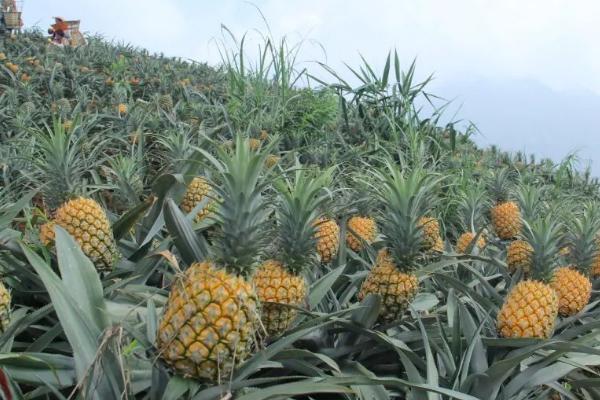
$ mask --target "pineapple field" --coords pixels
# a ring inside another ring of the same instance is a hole
[[[431,78],[417,80],[416,66],[389,52],[379,72],[366,61],[341,72],[321,64],[318,77],[297,62],[300,46],[266,36],[257,48],[248,48],[245,39],[218,42],[222,63],[217,67],[159,55],[92,36],[81,48],[54,47],[35,29],[0,41],[0,399],[196,399],[200,400],[325,399],[430,399],[600,399],[600,216],[600,183],[570,157],[561,162],[477,146],[475,126],[447,120],[447,103],[428,91]]]

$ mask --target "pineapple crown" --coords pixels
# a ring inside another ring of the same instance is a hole
[[[319,209],[331,199],[331,195],[326,189],[331,182],[332,169],[320,172],[303,169],[297,160],[293,181],[282,178],[275,181],[274,185],[279,194],[279,205],[277,213],[278,230],[277,240],[280,253],[278,257],[284,266],[293,274],[298,274],[316,261],[316,243],[315,235],[317,227],[315,223],[319,216]]]
[[[490,177],[488,181],[488,188],[491,198],[495,200],[496,203],[501,203],[510,200],[512,192],[513,186],[512,180],[514,175],[507,167],[500,169],[492,172]]]
[[[558,256],[563,225],[559,222],[557,222],[554,213],[548,213],[546,216],[537,218],[530,222],[526,220],[524,222],[524,235],[527,242],[531,245],[533,250],[532,257],[532,261],[531,278],[538,281],[547,282],[551,280]]]
[[[522,217],[526,220],[534,220],[544,211],[547,206],[543,201],[543,190],[536,186],[529,184],[521,184],[516,191],[516,198],[519,204],[519,208],[521,211]]]
[[[434,176],[420,169],[415,169],[405,174],[391,160],[387,160],[384,169],[372,171],[372,181],[368,182],[376,197],[384,205],[379,215],[382,228],[383,243],[387,246],[397,266],[402,270],[409,270],[416,267],[415,262],[423,256],[423,224],[419,223],[420,219],[432,209],[436,201],[434,196],[436,187],[442,178]]]
[[[584,274],[589,275],[594,261],[598,254],[597,241],[600,228],[600,211],[597,204],[589,202],[585,204],[580,212],[572,214],[570,220],[567,224],[566,244],[569,250],[568,257],[570,263]]]
[[[483,186],[479,184],[464,184],[457,188],[457,196],[456,200],[457,212],[460,222],[464,231],[475,232],[481,227],[485,225],[485,210],[489,209],[488,204],[489,200],[486,192]]]
[[[261,152],[251,150],[248,140],[236,135],[236,145],[234,150],[229,153],[217,147],[217,158],[202,149],[197,149],[215,169],[215,175],[219,180],[219,184],[211,183],[216,197],[220,199],[219,206],[215,212],[214,218],[220,228],[213,248],[216,262],[234,273],[247,277],[251,274],[261,255],[261,250],[265,248],[269,237],[265,234],[267,217],[271,212],[262,194],[266,189],[268,183],[261,179],[261,173],[268,151]]]

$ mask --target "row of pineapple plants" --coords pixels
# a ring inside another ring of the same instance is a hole
[[[427,391],[443,396],[486,398],[485,390],[497,390],[509,399],[517,388],[525,393],[570,392],[569,385],[591,377],[572,369],[540,386],[527,387],[523,374],[509,371],[500,383],[473,382],[459,370],[452,373],[450,358],[467,364],[466,371],[484,373],[484,361],[514,359],[497,351],[523,345],[502,342],[488,349],[489,341],[500,335],[510,338],[536,337],[548,340],[521,350],[531,364],[564,365],[549,358],[571,357],[573,351],[595,354],[593,338],[595,303],[589,288],[597,253],[595,205],[578,205],[574,211],[554,208],[562,189],[580,193],[594,202],[594,182],[574,171],[564,176],[561,168],[511,158],[494,150],[482,151],[451,127],[438,129],[403,109],[422,91],[405,76],[397,80],[405,101],[392,102],[380,93],[388,84],[381,79],[362,88],[356,104],[348,103],[336,129],[348,142],[329,137],[299,151],[299,165],[272,136],[272,115],[229,116],[236,127],[247,127],[252,139],[248,147],[232,140],[234,129],[223,127],[214,103],[190,99],[210,118],[198,131],[178,113],[163,112],[152,118],[153,105],[136,104],[118,111],[114,88],[101,93],[100,84],[110,87],[101,77],[93,91],[101,94],[108,114],[81,114],[70,127],[60,118],[74,116],[45,101],[32,121],[39,126],[31,157],[21,157],[12,164],[28,168],[31,173],[7,175],[6,205],[33,189],[43,194],[34,198],[34,207],[22,206],[3,237],[5,282],[12,291],[3,291],[3,327],[16,341],[15,355],[35,347],[53,355],[69,346],[75,356],[80,350],[57,333],[43,346],[38,332],[20,319],[29,308],[42,310],[47,289],[36,280],[22,254],[11,245],[19,235],[55,267],[61,233],[55,232],[56,225],[67,231],[98,270],[110,304],[128,305],[132,311],[116,318],[128,332],[123,342],[137,358],[150,361],[144,368],[172,372],[169,384],[209,398],[231,391],[237,396],[261,396],[270,390],[304,394],[324,392],[327,381],[344,397],[368,398],[369,389],[388,392],[388,396]],[[2,99],[39,91],[34,84],[9,80]],[[488,180],[488,171],[504,166],[520,172],[523,189],[514,192],[509,184],[513,177],[501,171]],[[157,387],[166,396],[164,380],[136,381],[135,396]],[[151,162],[138,169],[123,161],[108,160],[118,154],[124,161],[133,155],[153,155]],[[8,375],[23,385],[34,383],[11,362],[13,356],[6,358]],[[545,187],[538,201],[546,204],[540,211],[526,193],[527,183]],[[140,124],[138,117],[161,133],[129,136],[127,132]],[[177,198],[191,228],[168,205],[168,196]],[[168,181],[187,182],[187,189],[166,193],[163,185]],[[128,319],[141,308],[151,316],[155,301],[161,306],[154,318]],[[202,177],[193,172],[199,158],[210,160]],[[561,338],[580,338],[582,348],[561,346]],[[313,353],[301,368],[294,350]],[[144,296],[128,279],[163,297]],[[546,359],[534,360],[541,350],[546,346],[554,352]],[[478,362],[463,341],[479,346]],[[481,326],[482,338],[468,326],[469,319]],[[44,385],[51,381],[64,391],[72,385],[46,378]],[[121,73],[132,67],[122,60],[114,68]],[[543,220],[549,214],[561,216],[565,223]],[[270,154],[281,159],[262,169]],[[88,51],[112,50],[100,42]],[[316,164],[335,167],[319,175]],[[329,377],[322,383],[307,371]],[[32,133],[22,130],[16,135],[28,139]],[[18,141],[12,140],[5,150],[13,151]],[[286,375],[298,386],[286,387]],[[374,155],[390,152],[389,161]],[[230,94],[253,96],[252,90]],[[171,109],[166,101],[155,110]],[[595,359],[587,359],[582,365],[594,366]],[[334,91],[352,90],[337,84]],[[446,361],[442,367],[431,353]],[[12,340],[2,341],[10,352]],[[33,286],[36,296],[25,298]],[[376,356],[389,361],[382,367]],[[67,75],[51,78],[66,82]],[[9,306],[8,293],[17,301]],[[438,329],[452,334],[439,336]],[[78,380],[91,378],[83,373]]]

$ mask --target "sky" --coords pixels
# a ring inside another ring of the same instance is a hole
[[[227,26],[238,38],[248,32],[249,48],[260,43],[260,33],[269,30],[276,39],[285,36],[293,43],[303,42],[299,58],[300,66],[320,76],[325,76],[316,62],[325,62],[346,77],[350,76],[344,65],[358,66],[361,55],[381,70],[388,50],[396,48],[405,67],[416,57],[419,76],[435,75],[429,91],[452,101],[452,115],[474,122],[481,133],[475,139],[482,145],[497,144],[506,150],[526,152],[559,160],[576,150],[583,166],[591,162],[595,176],[600,176],[600,125],[596,122],[600,112],[600,8],[598,0],[529,0],[525,1],[459,0],[376,0],[364,1],[342,0],[257,0],[250,2],[239,0],[81,0],[71,1],[23,0],[24,24],[46,29],[54,15],[82,20],[81,29],[161,53],[216,64],[221,60],[216,43],[223,38],[222,25]]]

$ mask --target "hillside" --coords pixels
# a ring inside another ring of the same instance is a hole
[[[600,345],[597,332],[600,225],[599,184],[587,171],[579,171],[571,158],[555,165],[550,159],[477,146],[472,137],[480,133],[460,121],[446,124],[445,104],[429,91],[429,81],[414,81],[415,65],[389,53],[384,71],[374,72],[367,63],[349,69],[361,83],[352,87],[331,69],[331,81],[321,82],[295,64],[298,48],[285,41],[266,40],[259,49],[220,46],[223,63],[218,67],[165,57],[91,36],[88,45],[77,49],[52,47],[38,31],[0,41],[0,393],[6,398],[275,399],[470,399],[599,398]]]

